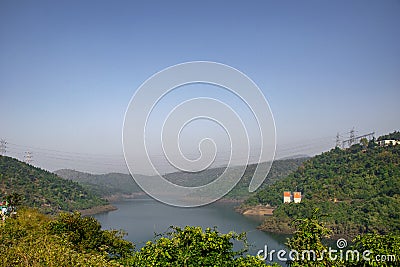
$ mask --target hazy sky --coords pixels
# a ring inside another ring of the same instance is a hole
[[[340,132],[344,137],[353,126],[361,134],[375,131],[377,135],[400,129],[399,105],[400,87],[400,1],[177,1],[13,1],[1,0],[0,5],[0,138],[7,139],[9,154],[23,159],[24,151],[31,150],[34,155],[34,164],[52,170],[66,167],[95,172],[126,171],[122,155],[122,125],[126,108],[136,89],[153,74],[169,66],[187,61],[204,60],[227,64],[245,73],[258,85],[268,100],[275,119],[278,157],[300,154],[315,154],[334,146],[336,133]]]

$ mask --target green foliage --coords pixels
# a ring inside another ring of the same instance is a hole
[[[296,231],[292,237],[288,240],[287,244],[290,249],[299,252],[299,258],[290,263],[290,266],[316,266],[320,267],[329,266],[343,267],[374,266],[400,266],[400,235],[393,234],[381,235],[375,233],[371,233],[357,236],[353,241],[353,245],[341,251],[336,246],[330,250],[321,240],[330,236],[331,230],[327,228],[325,224],[321,221],[323,217],[317,208],[311,217],[299,219],[294,222]],[[304,258],[301,256],[303,251],[313,251],[317,253],[314,261],[313,258],[308,259],[308,253]],[[351,253],[347,254],[348,250],[353,253],[358,252],[359,254],[353,258]],[[370,254],[364,254],[364,252],[370,252]]]
[[[348,264],[348,266],[380,266],[384,267],[389,266],[400,266],[400,235],[391,234],[385,235],[380,235],[375,233],[363,234],[365,235],[358,236],[353,240],[354,244],[351,248],[360,251],[364,251],[368,250],[372,253],[367,257],[371,260],[366,260],[360,257],[360,261],[352,264]]]
[[[383,140],[400,140],[400,131],[395,131],[392,133],[390,133],[386,135],[381,136],[377,139],[378,141]]]
[[[288,240],[287,245],[290,249],[299,252],[300,254],[299,258],[293,261],[290,266],[296,267],[299,266],[334,266],[332,260],[323,252],[329,249],[322,243],[322,239],[330,237],[331,232],[321,221],[321,217],[324,215],[321,215],[319,209],[315,209],[311,217],[303,219],[298,219],[293,222],[296,230],[293,236]],[[304,251],[314,251],[315,253],[315,258],[313,258],[314,255],[308,256],[308,254],[303,257],[302,252]]]
[[[123,258],[129,256],[132,252],[134,248],[133,244],[123,239],[124,234],[120,231],[111,231],[101,230],[101,226],[99,222],[92,217],[82,217],[78,211],[73,213],[61,213],[56,220],[49,223],[49,230],[51,234],[57,235],[62,238],[62,240],[71,244],[74,250],[81,252],[106,252],[110,258]]]
[[[157,236],[156,240],[147,242],[145,246],[139,251],[135,252],[133,244],[123,239],[121,232],[115,231],[101,230],[101,225],[94,219],[90,217],[83,217],[78,213],[67,214],[62,212],[56,219],[32,209],[20,209],[16,218],[9,218],[4,222],[0,222],[0,252],[2,259],[0,266],[22,266],[26,267],[47,266],[91,266],[95,267],[114,266],[241,266],[267,266],[254,256],[242,256],[246,248],[246,241],[245,234],[237,234],[232,232],[227,234],[221,234],[215,229],[207,229],[203,232],[200,227],[187,227],[183,229],[173,227],[171,232]],[[244,249],[239,251],[232,250],[234,241],[241,241],[244,245]]]
[[[20,194],[16,193],[12,193],[8,195],[5,198],[9,205],[12,209],[11,211],[15,211],[16,209],[16,207],[20,206],[22,202],[22,196]]]
[[[70,211],[80,209],[84,209],[107,204],[106,201],[98,197],[75,182],[71,181],[65,180],[52,173],[22,162],[12,158],[4,156],[0,156],[0,199],[10,196],[14,196],[11,201],[16,201],[23,205],[31,207],[38,207],[42,212],[53,213],[61,210],[66,211]]]
[[[1,256],[0,266],[8,267],[15,266],[33,267],[46,266],[68,267],[73,266],[91,266],[95,267],[112,266],[119,266],[117,262],[109,260],[105,253],[98,253],[80,252],[76,251],[70,243],[66,242],[58,236],[50,234],[47,227],[52,218],[31,209],[20,209],[16,218],[9,218],[4,222],[0,222],[0,252]]]
[[[92,266],[96,267],[113,266],[233,266],[249,267],[253,266],[257,267],[266,266],[264,262],[254,256],[244,255],[247,247],[245,234],[237,234],[233,232],[222,234],[215,229],[206,228],[204,232],[200,227],[192,227],[188,226],[182,229],[178,227],[172,227],[170,232],[156,236],[155,241],[148,241],[144,247],[137,252],[133,251],[133,244],[122,239],[122,235],[115,231],[101,230],[101,226],[95,219],[88,217],[81,217],[79,213],[67,214],[60,214],[56,219],[32,209],[20,209],[16,218],[9,218],[4,222],[0,222],[0,252],[2,259],[0,266],[19,266],[23,267],[56,266]],[[367,250],[371,251],[370,261],[354,261],[332,260],[325,255],[322,260],[315,261],[301,258],[292,262],[290,266],[399,266],[400,248],[400,236],[392,234],[386,235],[366,234],[353,240],[354,246],[350,249],[356,249],[361,252]],[[294,224],[297,230],[287,243],[289,248],[296,251],[309,250],[315,251],[317,259],[320,255],[321,251],[328,250],[321,239],[328,237],[330,232],[321,221],[322,216],[318,210],[314,210],[311,217],[296,220]],[[397,261],[378,262],[374,260],[376,255],[394,256]],[[242,243],[243,249],[234,252],[233,246],[235,242]]]
[[[334,235],[342,236],[346,235],[355,236],[360,233],[376,231],[381,234],[393,232],[400,233],[400,145],[383,147],[377,146],[371,141],[366,148],[358,144],[344,150],[336,148],[316,156],[305,162],[293,173],[260,191],[248,200],[246,204],[269,204],[276,207],[273,218],[267,218],[263,226],[264,231],[280,231],[275,226],[274,219],[285,223],[289,220],[311,216],[314,209],[318,207],[322,212],[330,215],[327,219],[327,224],[333,231]],[[293,191],[297,189],[302,192],[303,198],[301,204],[282,204],[283,191]]]
[[[187,226],[183,229],[176,227],[171,227],[172,231],[165,234],[154,241],[150,241],[138,252],[134,255],[134,266],[266,266],[263,262],[255,257],[250,256],[242,257],[247,245],[244,234],[237,234],[233,232],[226,234],[221,234],[215,229],[208,228],[204,231],[199,227],[193,227]],[[238,251],[233,251],[233,240],[244,242],[244,250]]]

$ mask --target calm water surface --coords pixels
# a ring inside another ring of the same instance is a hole
[[[270,234],[255,229],[260,223],[260,218],[245,217],[233,210],[234,204],[228,204],[216,203],[202,207],[194,208],[180,208],[169,206],[151,199],[135,199],[112,203],[119,209],[115,211],[99,214],[94,216],[102,225],[104,229],[122,229],[129,234],[126,239],[134,243],[137,248],[141,248],[146,242],[154,239],[154,233],[165,233],[171,225],[183,227],[187,225],[194,226],[200,226],[204,228],[217,226],[218,231],[222,233],[227,233],[230,231],[234,231],[238,233],[247,232],[248,243],[252,245],[249,253],[254,255],[267,244],[269,250],[273,249],[278,250],[284,248],[285,236]]]

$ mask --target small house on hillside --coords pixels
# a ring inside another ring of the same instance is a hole
[[[301,201],[301,192],[294,192],[294,203],[300,203]]]
[[[300,203],[302,198],[301,192],[293,192],[293,196],[290,191],[284,191],[283,202],[284,203],[290,203],[292,202],[296,203]]]
[[[284,197],[283,202],[286,203],[290,203],[291,201],[291,192],[289,191],[284,191]]]
[[[400,145],[400,140],[381,140],[376,142],[379,144],[377,145],[382,146],[387,146],[391,145],[395,146],[396,145]]]

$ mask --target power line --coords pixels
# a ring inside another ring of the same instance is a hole
[[[354,127],[353,127],[350,132],[349,140],[348,143],[349,141],[349,145],[350,147],[353,143],[354,145],[355,139],[355,132]]]
[[[7,153],[21,158],[28,163],[36,162],[39,166],[44,164],[48,166],[59,166],[58,168],[79,166],[84,169],[86,168],[91,169],[126,169],[125,159],[122,153],[118,155],[104,154],[96,154],[73,152],[45,148],[33,146],[21,145],[17,143],[8,143]],[[319,137],[290,144],[278,145],[275,155],[280,157],[293,155],[297,153],[313,153],[317,151],[321,151],[322,147],[326,147],[334,141],[334,136],[328,137]],[[243,160],[248,159],[250,163],[259,162],[259,148],[252,146],[249,155],[245,152],[242,156],[234,157],[238,160]],[[229,162],[230,150],[218,149],[215,164],[224,164],[224,162]],[[162,168],[164,166],[170,166],[169,162],[165,162],[165,154],[154,153],[150,153],[149,157],[156,160],[156,164]],[[195,156],[196,159],[201,154],[197,153],[183,153],[187,157]],[[35,160],[32,159],[35,154]]]
[[[32,146],[23,145],[12,143],[7,143],[10,145],[27,149],[32,150],[39,150],[57,153],[68,154],[76,156],[79,155],[79,156],[92,157],[97,157],[95,158],[102,157],[112,157],[121,156],[121,154],[116,155],[108,154],[97,154],[78,152],[72,152],[59,150],[44,148]]]
[[[340,136],[339,131],[336,136],[336,147],[340,147],[341,143],[341,141]]]
[[[355,134],[356,132],[353,127],[351,131],[348,133],[350,134],[348,139],[341,142],[342,146],[343,149],[347,147],[350,147],[358,142],[363,138],[367,138],[369,141],[373,139],[375,135],[375,132],[373,132],[361,135],[356,136]]]

